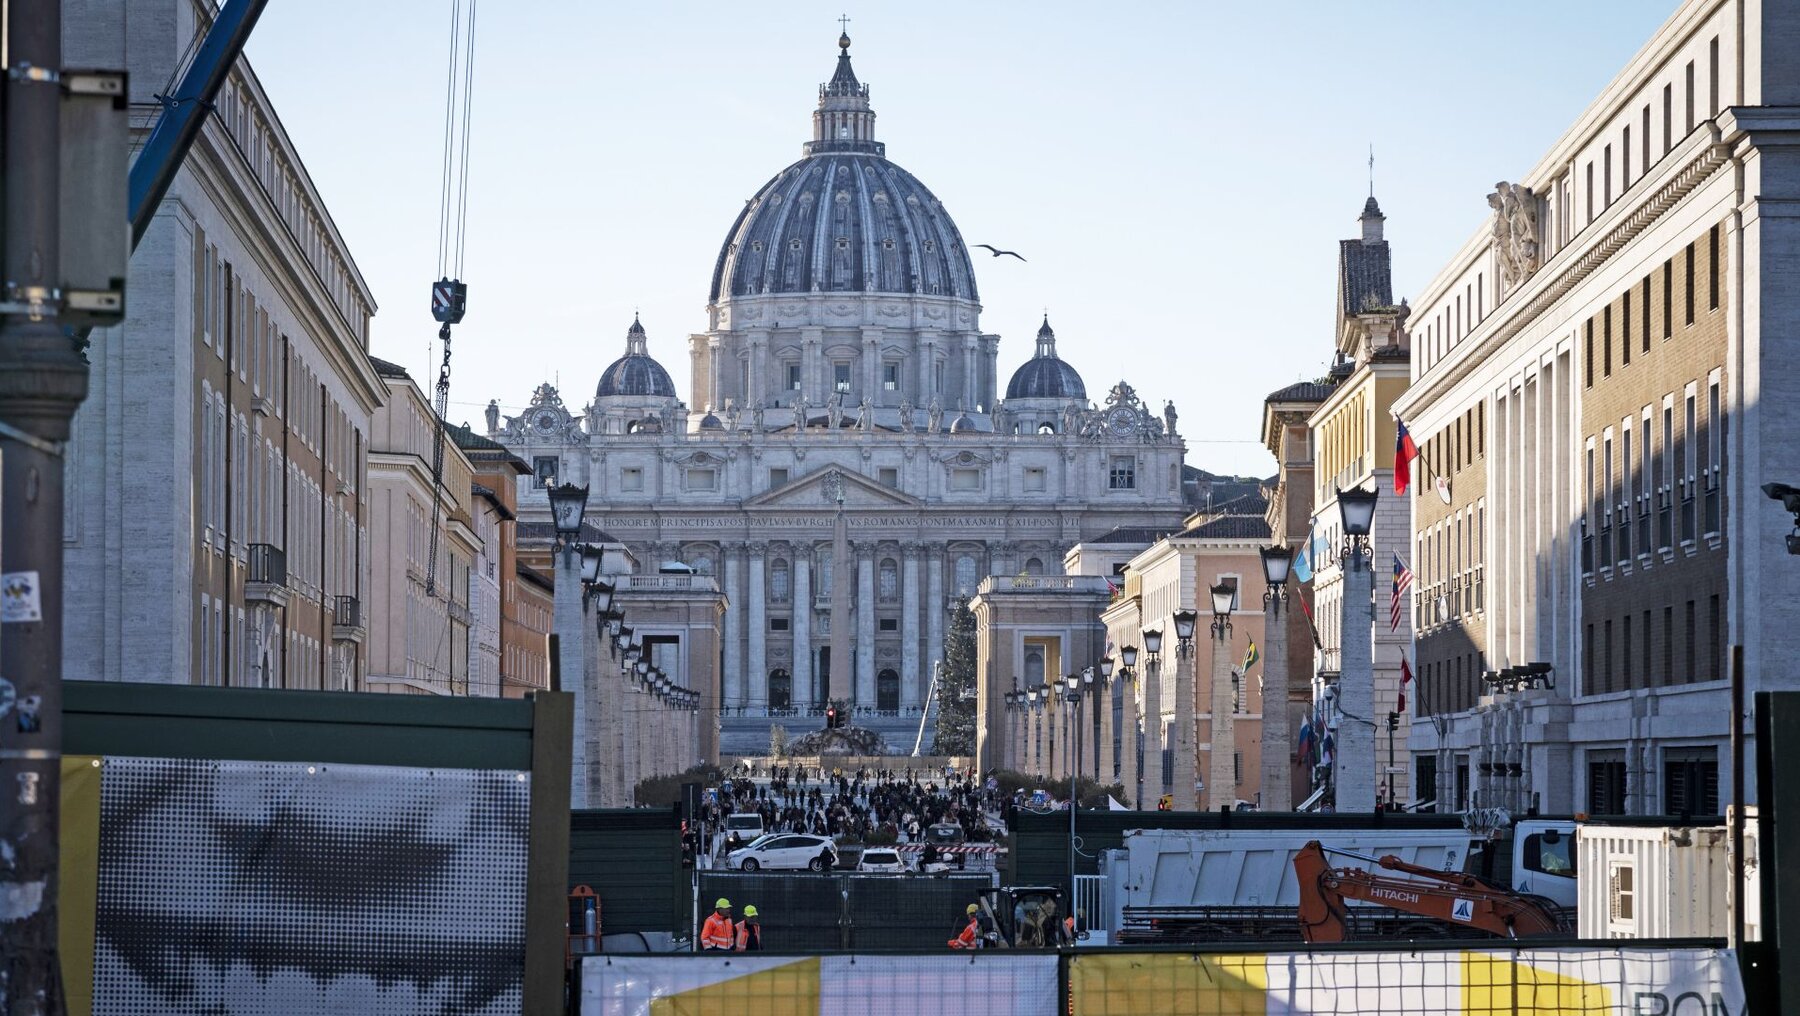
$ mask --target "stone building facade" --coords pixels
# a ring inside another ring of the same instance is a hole
[[[1277,461],[1277,472],[1269,500],[1268,522],[1272,541],[1298,555],[1312,534],[1316,490],[1315,449],[1309,419],[1333,390],[1335,382],[1330,376],[1319,381],[1301,381],[1273,392],[1264,400],[1263,443]],[[1297,736],[1312,707],[1317,648],[1311,616],[1313,589],[1292,575],[1288,587],[1289,599],[1279,636],[1285,640],[1285,700],[1289,718],[1283,729],[1287,735],[1282,744],[1264,743],[1264,805],[1274,811],[1302,803],[1311,790],[1311,767],[1300,763]],[[1264,709],[1274,708],[1276,673],[1270,672],[1264,679]],[[1269,791],[1279,786],[1279,776],[1269,766],[1286,765],[1285,793]]]
[[[1422,773],[1433,766],[1439,801],[1599,813],[1716,812],[1729,798],[1729,648],[1742,645],[1747,692],[1793,686],[1783,664],[1800,639],[1793,617],[1800,575],[1780,550],[1792,520],[1756,488],[1800,475],[1794,383],[1800,299],[1784,281],[1795,271],[1800,229],[1788,212],[1800,190],[1793,126],[1800,90],[1785,43],[1800,29],[1800,13],[1776,4],[1744,10],[1722,0],[1687,0],[1533,168],[1487,197],[1493,214],[1421,293],[1415,318],[1414,384],[1398,407],[1452,470],[1450,505],[1415,499],[1415,539],[1431,553],[1432,595],[1420,604],[1434,630],[1421,633],[1421,713],[1411,743]]]
[[[92,333],[90,394],[76,415],[67,466],[65,666],[70,677],[281,688],[357,690],[367,670],[361,609],[369,578],[367,450],[372,420],[387,394],[366,352],[373,297],[247,59],[238,59],[130,264],[128,316],[122,325]],[[72,8],[63,17],[65,61],[75,67],[126,64],[135,129],[147,131],[159,106],[154,92],[172,77],[206,25],[208,7],[180,0],[134,4],[128,20],[109,4]]]
[[[589,487],[588,517],[653,573],[674,562],[714,580],[724,596],[716,701],[727,752],[765,752],[771,718],[817,713],[831,699],[849,702],[859,723],[882,731],[892,749],[911,745],[942,650],[949,603],[988,576],[1055,575],[1069,546],[1120,526],[1173,525],[1182,517],[1182,452],[1172,407],[1153,412],[1123,380],[1095,406],[1077,372],[1057,355],[1054,331],[1043,321],[1032,357],[999,389],[998,336],[984,331],[970,254],[941,202],[875,142],[867,87],[856,80],[843,37],[836,72],[822,90],[804,157],[764,185],[745,205],[722,245],[706,306],[707,330],[688,338],[693,383],[686,403],[651,352],[648,329],[633,321],[623,355],[602,373],[592,403],[575,411],[551,385],[541,385],[523,413],[506,417],[490,406],[489,434],[533,466],[519,493],[523,519],[547,520],[544,486],[552,478]],[[842,561],[832,547],[841,512],[848,545]],[[847,593],[837,632],[832,630],[833,593]]]

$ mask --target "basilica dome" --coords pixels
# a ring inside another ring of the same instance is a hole
[[[1065,399],[1085,402],[1087,397],[1083,380],[1074,368],[1058,357],[1055,347],[1055,334],[1048,323],[1047,314],[1037,336],[1037,351],[1035,356],[1020,366],[1009,381],[1005,396],[1006,400],[1029,399]]]
[[[885,146],[875,140],[867,86],[858,82],[850,66],[848,37],[841,37],[837,69],[830,82],[821,86],[813,140],[805,145],[805,157],[780,172],[749,199],[730,230],[716,262],[710,301],[770,294],[825,292],[878,292],[978,299],[972,263],[958,230],[938,199],[914,176],[885,158]]]
[[[647,351],[647,335],[641,323],[635,318],[627,333],[627,349],[625,355],[613,362],[602,375],[597,388],[596,397],[641,397],[676,398],[676,391],[669,374]]]

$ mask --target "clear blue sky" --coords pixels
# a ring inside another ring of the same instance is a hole
[[[726,231],[746,198],[801,153],[819,85],[832,73],[839,13],[849,14],[856,71],[871,90],[888,156],[926,182],[956,219],[967,242],[1014,248],[1031,260],[977,261],[986,330],[1001,333],[1001,379],[1029,354],[1041,311],[1048,306],[1062,355],[1082,373],[1095,400],[1123,375],[1153,407],[1174,399],[1193,465],[1216,471],[1273,473],[1257,436],[1265,393],[1322,369],[1331,355],[1336,240],[1356,235],[1371,143],[1399,297],[1413,294],[1486,219],[1493,182],[1522,175],[1674,9],[1671,0],[1525,0],[1504,7],[1432,0],[1260,4],[896,3],[487,3],[479,7],[467,258],[470,312],[456,333],[451,419],[477,421],[489,397],[516,412],[541,380],[557,380],[572,409],[585,405],[639,309],[656,355],[687,394],[686,335],[702,329],[709,277]],[[248,54],[379,302],[371,351],[408,367],[427,385],[435,375],[427,287],[434,277],[449,0],[275,0],[261,20]]]

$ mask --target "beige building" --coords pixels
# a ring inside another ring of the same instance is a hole
[[[1317,489],[1311,416],[1331,393],[1337,380],[1331,375],[1319,381],[1301,381],[1272,393],[1264,400],[1263,443],[1278,462],[1267,519],[1273,542],[1297,553],[1306,546],[1311,533]],[[1313,587],[1291,576],[1281,633],[1285,658],[1287,721],[1281,745],[1265,745],[1263,770],[1264,806],[1280,811],[1303,803],[1312,789],[1312,767],[1299,761],[1298,732],[1311,713],[1318,646],[1308,611],[1312,606]],[[1268,792],[1280,778],[1270,765],[1285,764],[1286,794]],[[1270,673],[1263,684],[1271,699],[1264,709],[1273,709],[1275,675]],[[1277,633],[1269,632],[1271,642]]]
[[[436,414],[405,369],[378,359],[374,363],[389,391],[386,405],[376,417],[368,458],[373,545],[380,553],[372,565],[368,690],[445,695],[499,695],[498,680],[490,686],[471,681],[475,616],[471,607],[471,576],[483,547],[474,529],[474,476],[472,463],[456,441],[444,438],[441,478],[434,491],[432,466],[438,435]],[[437,532],[433,547],[434,512]]]
[[[128,316],[122,325],[92,334],[90,395],[77,413],[68,454],[65,657],[69,677],[261,687],[354,690],[362,687],[369,549],[366,457],[372,418],[387,396],[366,352],[373,298],[249,62],[239,58],[130,264]],[[134,126],[146,132],[160,106],[154,93],[173,77],[205,26],[207,5],[156,0],[133,6],[129,20],[110,5],[70,8],[63,17],[67,64],[128,67]]]
[[[1104,631],[1097,618],[1109,599],[1109,579],[1099,575],[1029,575],[984,577],[969,605],[976,618],[977,658],[977,767],[984,769],[997,767],[1059,779],[1071,774],[1113,783],[1113,753],[1103,750],[1110,742],[1112,696],[1097,668],[1104,653]],[[1083,696],[1077,701],[1061,702],[1055,697],[1068,675],[1084,675]],[[1037,692],[1020,704],[1019,693]]]
[[[553,619],[553,584],[550,578],[514,557],[513,569],[503,589],[502,610],[502,694],[506,697],[523,697],[536,690],[550,689],[549,637]]]
[[[1411,736],[1420,776],[1446,805],[1602,813],[1717,813],[1730,798],[1728,649],[1742,644],[1747,692],[1792,687],[1785,665],[1800,642],[1792,606],[1800,597],[1800,574],[1781,551],[1793,518],[1765,498],[1758,485],[1800,477],[1800,419],[1791,366],[1800,360],[1800,300],[1791,284],[1797,224],[1786,212],[1800,192],[1791,126],[1800,95],[1789,42],[1800,29],[1800,13],[1785,5],[1686,0],[1533,166],[1489,195],[1476,231],[1419,294],[1412,385],[1398,406],[1450,479],[1451,499],[1415,498],[1413,525],[1421,569],[1419,723]]]

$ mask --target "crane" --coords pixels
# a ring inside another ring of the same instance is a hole
[[[437,335],[443,350],[434,396],[435,438],[432,459],[431,489],[433,500],[426,575],[426,596],[437,596],[436,577],[443,497],[440,492],[448,424],[446,418],[450,388],[452,326],[461,322],[466,311],[467,286],[461,279],[465,243],[475,20],[477,0],[468,0],[467,25],[463,23],[463,0],[451,0],[451,42],[446,98],[438,247],[440,279],[432,284],[432,315],[441,324]]]
[[[1486,932],[1505,939],[1572,933],[1559,907],[1543,897],[1517,893],[1467,873],[1428,869],[1391,855],[1379,857],[1325,848],[1317,840],[1308,842],[1293,858],[1300,896],[1298,912],[1303,940],[1309,943],[1345,941],[1350,935],[1349,913],[1345,900],[1358,900]],[[1383,869],[1405,873],[1413,878],[1390,877],[1355,867],[1333,867],[1326,857],[1330,853],[1370,862]]]

